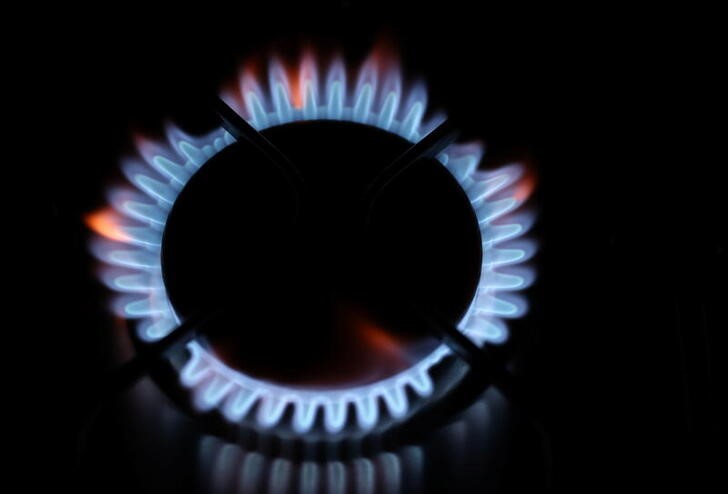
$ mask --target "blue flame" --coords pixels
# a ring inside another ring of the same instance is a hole
[[[211,494],[265,492],[334,493],[394,493],[426,491],[434,472],[458,472],[448,485],[454,493],[472,485],[469,469],[476,459],[480,470],[479,479],[497,486],[503,455],[507,453],[508,430],[514,426],[511,404],[495,389],[489,389],[452,420],[434,428],[414,444],[389,444],[385,447],[376,440],[380,435],[375,432],[368,448],[362,448],[361,440],[344,441],[322,453],[315,441],[304,438],[304,447],[299,449],[295,444],[302,444],[299,437],[281,437],[279,442],[227,438],[200,434],[199,424],[176,407],[149,378],[144,378],[127,394],[121,402],[130,413],[122,419],[124,428],[130,432],[122,438],[136,454],[130,460],[132,465],[152,474],[153,483],[144,486],[150,491],[159,486],[179,486],[179,471],[190,471],[197,482],[197,490]],[[168,462],[158,462],[172,450],[182,450],[198,453],[175,458],[175,468],[169,468]],[[115,334],[121,344],[129,339],[125,333]],[[139,439],[143,437],[144,448],[139,448]],[[436,463],[437,469],[428,468]]]
[[[92,252],[106,265],[100,279],[118,294],[112,308],[121,317],[138,320],[138,336],[149,343],[165,336],[180,323],[168,299],[161,272],[161,251],[162,235],[169,211],[188,180],[207,160],[235,141],[223,128],[196,139],[171,126],[167,128],[167,143],[137,140],[140,157],[123,162],[122,170],[132,185],[109,190],[109,202],[115,211],[112,221],[89,222],[100,235],[92,242]],[[230,368],[196,340],[188,343],[189,357],[180,372],[181,383],[192,392],[198,410],[218,409],[231,422],[251,420],[262,428],[280,424],[289,405],[294,409],[290,425],[298,433],[309,432],[320,415],[327,433],[338,433],[352,420],[362,431],[375,427],[383,418],[378,402],[383,400],[385,413],[393,420],[406,417],[411,407],[406,390],[426,399],[436,388],[429,371],[451,351],[444,345],[405,371],[374,383],[342,390],[293,388],[266,382]],[[441,115],[425,120],[427,96],[424,86],[418,83],[405,92],[398,66],[382,68],[374,56],[364,63],[354,84],[347,81],[344,62],[337,57],[321,77],[312,55],[303,58],[298,76],[289,78],[283,65],[274,59],[270,64],[267,88],[251,72],[242,72],[237,90],[223,94],[225,101],[258,130],[291,122],[318,119],[350,121],[373,125],[415,143],[442,121]],[[533,219],[528,213],[518,210],[531,192],[521,166],[513,164],[490,172],[477,169],[484,150],[479,143],[452,144],[437,157],[464,188],[477,216],[482,235],[484,262],[476,295],[458,328],[478,344],[504,342],[508,335],[506,320],[522,316],[527,311],[526,301],[517,294],[534,280],[534,272],[524,264],[535,251],[535,243],[523,238]]]

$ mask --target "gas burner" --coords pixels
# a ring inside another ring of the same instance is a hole
[[[104,265],[102,280],[118,294],[112,307],[119,316],[137,321],[136,333],[140,350],[165,342],[213,306],[221,312],[169,359],[177,384],[158,379],[161,387],[176,395],[180,384],[196,411],[217,413],[239,427],[280,436],[352,437],[384,430],[411,419],[427,404],[455,388],[465,374],[462,366],[452,365],[452,348],[504,343],[508,335],[506,320],[524,315],[527,303],[516,293],[530,285],[534,272],[525,264],[536,248],[525,236],[533,217],[519,208],[527,199],[534,183],[518,164],[484,172],[477,168],[484,148],[478,143],[454,143],[441,115],[426,120],[427,93],[420,83],[405,90],[398,64],[376,52],[365,61],[352,85],[347,79],[347,67],[337,57],[322,74],[312,54],[305,55],[294,74],[275,59],[270,62],[267,84],[251,70],[243,70],[237,90],[225,93],[219,110],[225,126],[202,137],[191,137],[174,127],[167,128],[167,143],[138,139],[139,157],[123,162],[122,169],[131,184],[110,190],[110,207],[89,216],[88,223],[96,233],[91,249]],[[469,339],[458,344],[436,342],[418,314],[423,309],[456,328]]]

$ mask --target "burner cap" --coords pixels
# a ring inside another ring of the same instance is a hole
[[[404,308],[408,299],[433,308],[457,322],[468,308],[477,287],[482,258],[481,240],[476,217],[459,184],[439,162],[427,159],[400,177],[378,198],[368,225],[363,220],[361,199],[367,186],[381,170],[411,145],[405,139],[369,126],[349,122],[311,121],[283,125],[262,131],[299,168],[306,182],[300,209],[296,210],[296,191],[280,170],[245,142],[233,144],[209,160],[182,190],[169,216],[162,246],[162,266],[166,289],[175,311],[183,319],[202,309],[222,306],[224,313],[207,332],[206,343],[224,362],[246,374],[282,384],[306,386],[344,387],[376,381],[402,371],[433,350],[439,344],[412,322]]]

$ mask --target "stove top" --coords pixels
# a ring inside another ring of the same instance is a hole
[[[505,491],[647,482],[688,486],[704,479],[716,400],[720,317],[716,299],[721,247],[716,184],[705,161],[693,160],[689,172],[643,151],[631,136],[649,138],[639,117],[646,52],[625,32],[577,23],[471,15],[470,7],[452,5],[417,17],[404,7],[380,9],[349,1],[322,15],[239,16],[216,15],[213,23],[196,18],[186,25],[135,16],[131,31],[83,25],[85,44],[60,35],[36,65],[44,67],[39,101],[56,123],[33,149],[50,151],[46,170],[50,220],[47,243],[52,266],[49,315],[54,317],[25,349],[43,347],[49,354],[28,386],[43,404],[24,410],[41,437],[25,443],[48,450],[46,461],[34,457],[34,475],[90,492],[334,492],[352,489],[374,492]],[[502,185],[483,201],[506,209],[498,219],[483,223],[467,177]],[[392,27],[390,46],[369,57],[375,31],[384,24]],[[93,255],[88,255],[89,225],[94,232]],[[419,118],[417,138],[406,129]],[[481,242],[504,235],[499,245]]]
[[[425,86],[404,80],[395,58],[375,50],[352,78],[343,59],[335,57],[324,70],[311,52],[305,54],[296,68],[288,69],[275,57],[268,62],[268,84],[250,69],[243,70],[237,88],[213,104],[223,127],[202,137],[192,137],[169,125],[166,142],[137,138],[138,154],[121,165],[128,183],[111,188],[109,206],[89,215],[86,222],[96,234],[91,250],[102,263],[102,280],[117,294],[112,305],[113,312],[137,326],[131,337],[139,354],[117,370],[112,382],[130,385],[146,371],[164,393],[193,417],[224,433],[229,445],[287,461],[285,469],[295,471],[327,450],[336,447],[336,455],[310,468],[327,468],[333,462],[388,453],[397,460],[398,448],[420,444],[404,432],[425,415],[453,421],[459,414],[435,413],[459,386],[498,384],[510,373],[479,346],[504,342],[508,333],[506,321],[526,313],[525,300],[516,294],[531,283],[535,274],[525,263],[535,251],[535,242],[524,238],[533,216],[520,208],[533,190],[533,176],[519,163],[492,170],[479,170],[482,144],[455,142],[458,131],[443,115],[428,116]],[[300,481],[310,493],[320,490],[319,473]],[[475,394],[466,410],[486,401]],[[264,440],[274,441],[274,448],[260,446]],[[427,434],[443,426],[431,422]],[[298,451],[289,459],[287,449]]]

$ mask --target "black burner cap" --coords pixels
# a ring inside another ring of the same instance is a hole
[[[424,160],[393,182],[375,203],[369,224],[363,220],[361,199],[367,186],[381,170],[410,146],[405,139],[369,126],[347,122],[319,121],[284,124],[262,132],[297,166],[305,180],[305,190],[294,190],[290,179],[245,141],[233,144],[209,160],[182,190],[168,218],[162,249],[163,274],[169,297],[180,318],[204,309],[222,307],[225,313],[207,332],[206,343],[224,361],[250,375],[285,384],[341,386],[371,382],[404,370],[438,345],[407,317],[406,300],[432,307],[456,322],[466,312],[477,286],[482,258],[481,240],[476,217],[458,183],[437,160]]]

